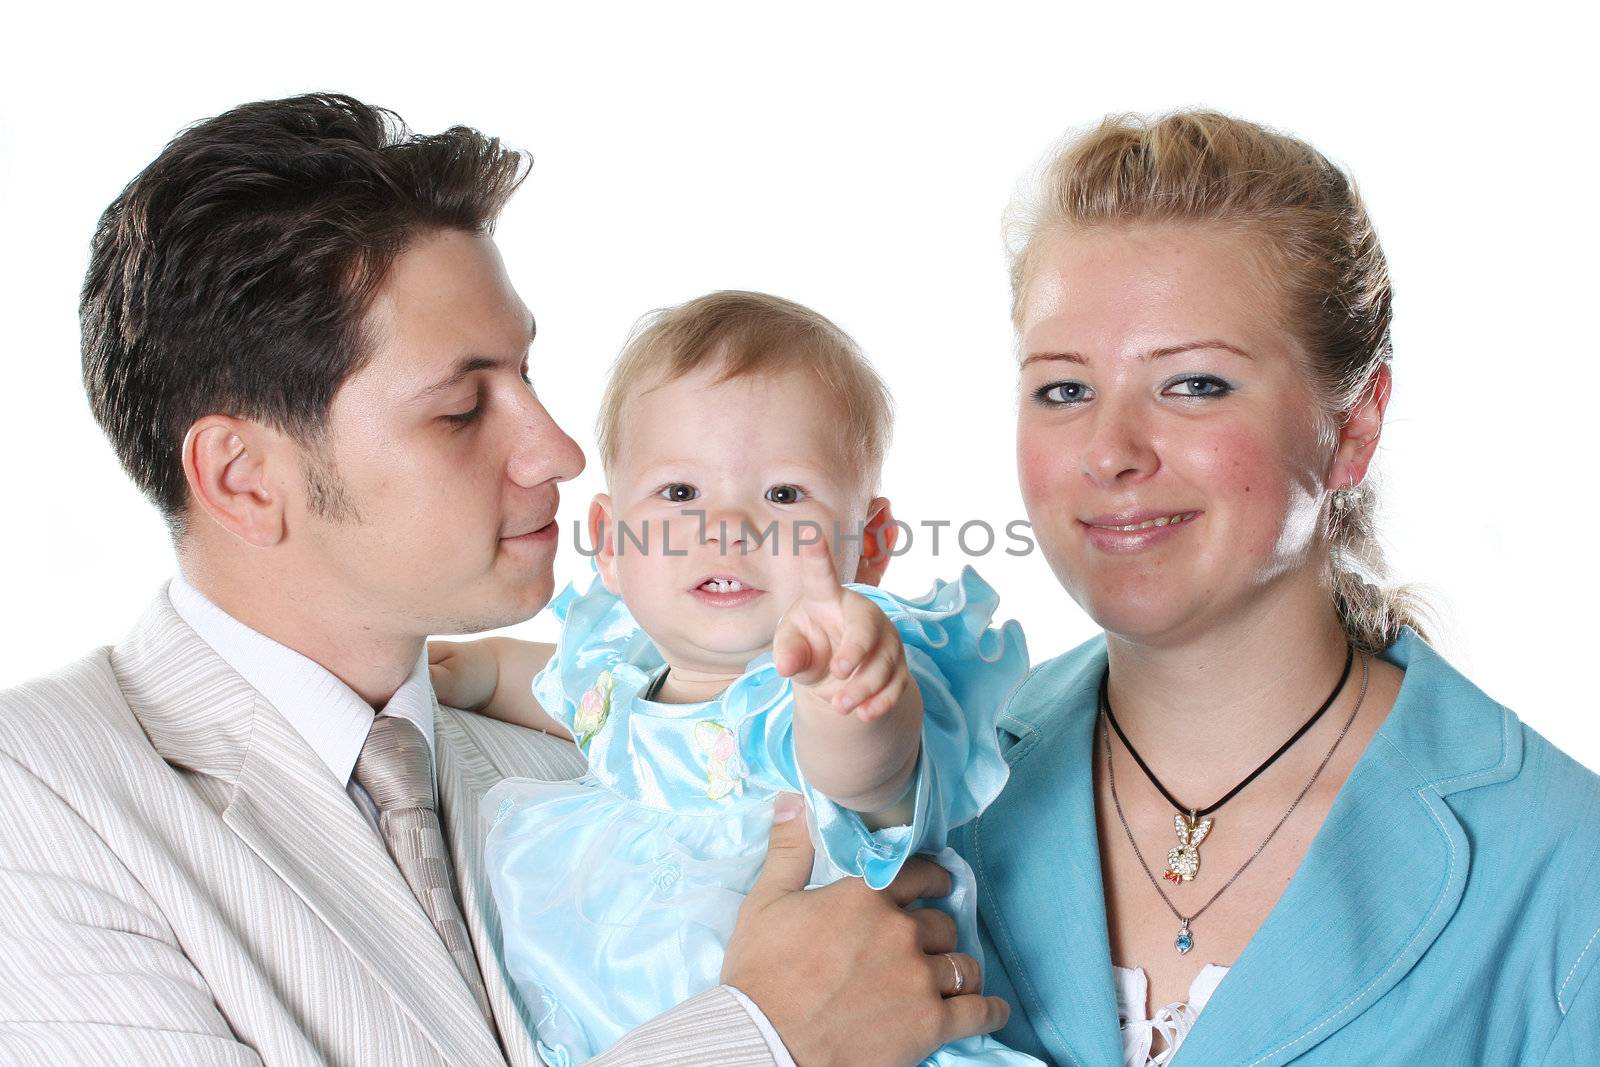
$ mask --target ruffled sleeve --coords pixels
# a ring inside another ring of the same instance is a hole
[[[738,734],[738,751],[748,773],[767,770],[779,779],[773,786],[798,790],[806,796],[821,849],[838,873],[862,877],[876,889],[891,882],[909,854],[942,848],[951,829],[977,816],[999,793],[1009,774],[995,733],[998,713],[1013,688],[1027,674],[1028,658],[1022,630],[1014,620],[997,627],[989,625],[999,602],[996,592],[967,566],[956,582],[937,581],[928,595],[907,601],[870,586],[850,585],[884,611],[895,625],[905,645],[910,672],[921,692],[924,708],[922,751],[914,782],[914,817],[911,825],[869,830],[859,814],[834,803],[803,780],[795,756],[792,714],[769,714],[780,702],[772,700],[770,654],[762,658],[730,692],[725,712]]]
[[[610,721],[613,709],[626,709],[663,662],[658,649],[637,624],[621,599],[608,591],[597,573],[591,580],[588,591],[580,595],[571,583],[548,606],[562,626],[556,652],[532,681],[533,694],[546,713],[568,728],[580,748],[588,755],[593,740]]]

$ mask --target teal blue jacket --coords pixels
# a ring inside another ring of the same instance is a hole
[[[1476,688],[1409,630],[1384,655],[1406,671],[1396,704],[1343,787],[1290,884],[1206,1007],[1174,1061],[1181,1065],[1358,1064],[1600,1064],[1600,780]],[[1122,1057],[1097,842],[1092,780],[1097,684],[1107,662],[1103,637],[1039,666],[1016,688],[1000,721],[1012,777],[1001,797],[953,842],[978,875],[986,990],[1006,997],[1014,1010],[1001,1040],[1057,1064],[1121,1067]],[[1595,714],[1592,700],[1571,713]]]

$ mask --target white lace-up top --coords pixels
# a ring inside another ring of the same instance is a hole
[[[1149,1019],[1145,1017],[1148,992],[1148,979],[1143,969],[1114,966],[1117,988],[1118,1010],[1124,1049],[1124,1067],[1163,1067],[1170,1062],[1229,968],[1208,963],[1191,983],[1187,1002],[1177,1002],[1157,1009]],[[1158,1034],[1162,1040],[1158,1051],[1151,1052]]]

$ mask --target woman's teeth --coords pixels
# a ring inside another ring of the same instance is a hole
[[[726,593],[742,591],[744,587],[738,580],[726,579],[712,579],[704,582],[700,588],[719,593]]]
[[[1125,532],[1132,532],[1146,529],[1162,527],[1191,519],[1198,513],[1183,513],[1177,515],[1157,518],[1134,524],[1118,526],[1103,526],[1099,528]]]

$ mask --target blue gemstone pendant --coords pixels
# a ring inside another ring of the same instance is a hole
[[[1175,941],[1175,947],[1180,954],[1186,954],[1193,948],[1193,940],[1189,930],[1189,924],[1186,919]]]

